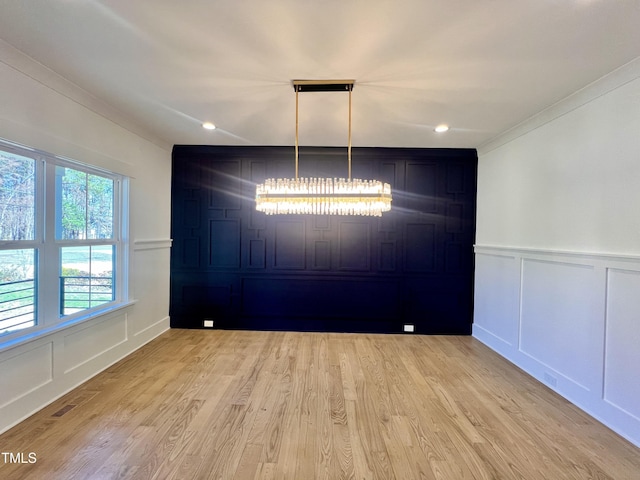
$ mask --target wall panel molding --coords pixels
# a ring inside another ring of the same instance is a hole
[[[209,268],[227,268],[236,269],[240,267],[241,260],[240,229],[240,220],[232,218],[225,218],[223,219],[209,219],[208,224],[209,231],[207,236],[208,240],[208,250]]]
[[[640,256],[592,252],[564,252],[552,250],[475,245],[475,303],[473,336],[635,444],[640,446],[640,410],[637,405],[640,394],[640,354],[637,347],[640,343],[640,325],[637,320],[640,307]]]
[[[275,250],[273,256],[273,267],[277,269],[286,270],[304,270],[306,266],[305,253],[306,236],[305,233],[305,222],[300,217],[293,216],[286,218],[278,218],[275,222],[275,233],[273,237],[273,242]]]
[[[202,328],[204,319],[215,318],[216,328],[250,328],[255,329],[402,332],[404,323],[414,323],[416,333],[467,334],[471,333],[473,261],[477,159],[474,149],[448,149],[357,148],[353,150],[353,177],[381,179],[391,183],[394,197],[392,210],[381,217],[286,215],[267,216],[255,210],[255,185],[268,177],[282,178],[293,176],[291,161],[282,161],[294,155],[290,147],[175,146],[173,152],[172,202],[171,299],[170,315],[173,328]],[[344,148],[301,148],[300,176],[316,177],[344,177]]]
[[[340,220],[338,228],[338,270],[357,271],[367,272],[371,270],[371,226],[368,221],[348,220]]]

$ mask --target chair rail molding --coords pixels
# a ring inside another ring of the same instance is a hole
[[[133,244],[136,251],[142,250],[165,249],[171,248],[173,240],[170,238],[163,238],[159,239],[144,239],[134,240]]]

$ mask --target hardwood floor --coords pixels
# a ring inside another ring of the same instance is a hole
[[[640,479],[640,450],[614,433],[470,337],[187,330],[171,330],[1,436],[0,452],[23,453],[25,463],[0,462],[1,479],[269,479],[554,479]],[[37,462],[28,463],[32,451]]]

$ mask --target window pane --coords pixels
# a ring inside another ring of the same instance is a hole
[[[35,322],[36,289],[35,274],[35,251],[31,249],[17,249],[15,250],[0,250],[0,334],[34,326]]]
[[[0,240],[33,240],[35,236],[34,224],[35,220],[35,159],[15,155],[4,151],[0,151]]]
[[[113,282],[114,274],[115,247],[110,245],[66,247],[61,248],[60,303],[60,315],[68,315],[83,310],[92,308],[115,300]]]
[[[88,175],[88,226],[87,233],[89,239],[109,239],[113,237],[113,180],[103,177],[95,175]]]
[[[56,186],[56,196],[58,205],[56,222],[58,231],[56,237],[60,239],[113,239],[113,221],[114,183],[112,179],[94,174],[90,174],[70,168],[58,166],[56,170],[57,181]]]
[[[70,168],[56,166],[56,222],[57,228],[56,237],[60,239],[86,239],[87,181],[87,174]]]

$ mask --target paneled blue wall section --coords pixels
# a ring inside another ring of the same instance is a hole
[[[400,333],[404,324],[413,324],[417,334],[471,334],[473,302],[473,245],[475,234],[475,215],[477,154],[472,149],[429,149],[353,148],[353,177],[380,180],[391,183],[393,194],[392,210],[379,218],[339,216],[286,215],[268,216],[254,210],[255,185],[270,177],[290,178],[294,176],[294,148],[288,147],[175,146],[173,152],[172,196],[171,325],[178,328],[202,328],[204,319],[213,319],[215,328],[275,330]],[[300,148],[300,177],[347,177],[346,148]]]

